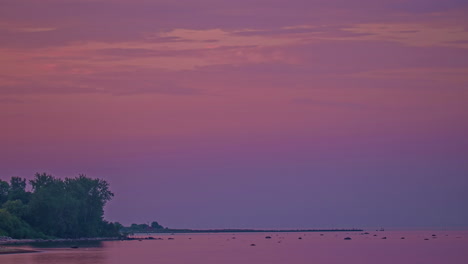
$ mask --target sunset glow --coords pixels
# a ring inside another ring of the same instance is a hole
[[[3,0],[0,9],[0,174],[3,180],[13,176],[30,178],[37,172],[47,172],[60,177],[76,176],[80,173],[107,180],[116,194],[106,210],[106,218],[127,224],[155,220],[175,228],[290,228],[387,226],[392,227],[465,227],[468,222],[468,135],[468,2],[455,0],[379,0],[292,0],[288,1],[272,0],[176,0]]]

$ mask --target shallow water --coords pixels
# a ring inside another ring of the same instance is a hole
[[[170,264],[191,263],[203,264],[266,263],[270,264],[283,263],[315,263],[319,264],[350,263],[357,263],[362,264],[379,263],[384,264],[389,263],[422,263],[426,264],[439,263],[464,264],[468,263],[468,231],[384,231],[382,232],[370,232],[366,235],[359,232],[261,233],[211,234],[201,234],[149,235],[162,238],[163,240],[108,241],[89,244],[80,244],[78,249],[70,248],[71,244],[64,244],[54,245],[42,244],[15,247],[38,249],[42,252],[23,254],[0,255],[0,264],[52,264],[56,263],[79,264],[91,263],[103,264],[133,263],[138,264],[153,263]],[[345,237],[351,237],[351,240],[344,240]],[[272,236],[266,240],[265,236]]]

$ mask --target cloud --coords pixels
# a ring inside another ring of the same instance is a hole
[[[0,94],[7,95],[51,94],[106,94],[123,96],[123,95],[146,94],[186,95],[196,95],[201,94],[201,90],[190,87],[183,84],[179,84],[176,80],[172,80],[165,78],[159,78],[164,75],[164,71],[160,72],[150,71],[141,71],[139,72],[102,72],[94,74],[78,75],[66,75],[53,78],[40,78],[33,81],[28,81],[18,82],[8,85],[0,85]]]
[[[362,24],[396,22],[414,22],[434,12],[450,12],[457,9],[463,10],[467,5],[461,1],[456,0],[438,1],[404,1],[384,0],[380,1],[362,0],[355,2],[339,0],[293,0],[289,1],[279,0],[245,0],[233,1],[221,0],[175,1],[122,0],[68,1],[4,0],[0,10],[1,24],[7,24],[12,31],[1,39],[2,46],[44,47],[61,45],[76,42],[123,42],[142,40],[152,35],[180,29],[205,30],[215,27],[227,31],[250,29],[262,31],[265,36],[270,29],[299,25],[312,25],[317,26]],[[293,29],[298,33],[307,29]],[[244,32],[239,34],[247,35],[251,33]],[[24,33],[43,33],[33,35]],[[457,16],[463,16],[463,12]],[[3,31],[0,35],[6,35]]]
[[[295,98],[291,100],[291,103],[300,105],[317,106],[336,108],[342,108],[358,110],[365,110],[371,108],[370,106],[363,104],[351,102],[350,102],[329,101],[310,99],[311,98]]]
[[[0,104],[17,104],[24,103],[24,100],[23,100],[16,98],[11,98],[5,97],[7,98],[0,98]]]
[[[197,95],[201,92],[197,89],[179,86],[167,83],[142,84],[138,82],[134,82],[134,85],[122,86],[112,86],[112,82],[101,82],[103,81],[95,83],[91,82],[77,82],[72,85],[60,85],[55,83],[29,84],[10,86],[0,86],[0,94],[7,95],[20,95],[43,94],[87,94],[91,93],[100,94],[107,94],[119,96],[142,94],[155,94],[178,95]],[[0,103],[18,103],[23,102],[13,99],[0,99]]]
[[[462,48],[468,48],[466,41],[468,41],[468,32],[465,31],[463,27],[459,25],[443,26],[434,26],[430,24],[409,24],[387,23],[385,24],[358,24],[342,30],[354,33],[369,34],[369,35],[357,37],[356,39],[372,41],[386,41],[397,42],[405,45],[425,47],[426,46],[444,46]]]
[[[85,1],[14,1],[6,0],[0,13],[0,48],[2,93],[91,93],[124,94],[140,93],[191,94],[202,93],[203,84],[213,82],[218,87],[232,86],[235,82],[246,86],[249,81],[261,86],[280,87],[330,87],[367,85],[383,80],[395,80],[399,73],[387,73],[409,70],[414,77],[411,81],[425,78],[423,72],[412,69],[439,68],[464,68],[468,66],[465,59],[468,37],[462,11],[452,10],[466,5],[459,1],[447,1],[443,3],[429,3],[425,9],[423,1],[375,1],[365,0],[351,3],[343,0],[297,0],[287,1],[242,0],[234,2],[213,0],[190,1],[108,0]],[[445,75],[458,81],[463,78]],[[192,79],[182,80],[187,75]]]
[[[468,40],[455,40],[453,41],[447,41],[448,44],[468,44]]]
[[[222,53],[235,52],[243,49],[256,48],[256,46],[231,46],[211,47],[195,49],[173,50],[163,50],[147,48],[118,48],[100,49],[95,51],[96,54],[107,56],[124,57],[131,57],[135,58],[142,57],[185,57],[208,56],[214,53]]]
[[[353,74],[351,75],[358,78],[375,79],[395,79],[416,80],[437,82],[441,83],[454,85],[459,85],[468,84],[468,68],[427,68],[403,68],[397,69],[375,70]]]
[[[53,28],[35,27],[28,27],[24,28],[19,28],[13,29],[13,31],[24,32],[44,32],[57,30],[57,28]]]

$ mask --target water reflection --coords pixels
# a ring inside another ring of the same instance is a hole
[[[31,248],[41,249],[60,248],[70,248],[74,247],[83,248],[91,248],[102,247],[103,245],[103,241],[82,241],[70,242],[66,241],[68,242],[45,242],[33,244],[29,244]]]
[[[117,264],[121,263],[140,264],[152,263],[175,264],[188,264],[192,263],[201,264],[267,263],[272,264],[289,263],[293,264],[324,263],[358,263],[362,264],[379,263],[383,264],[404,263],[425,263],[429,264],[440,263],[465,264],[468,259],[468,232],[464,231],[435,232],[411,231],[400,232],[392,231],[385,232],[355,233],[338,232],[334,233],[284,233],[270,234],[260,233],[226,234],[195,234],[151,235],[156,239],[146,240],[93,242],[58,244],[53,243],[34,245],[33,248],[41,250],[41,253],[5,255],[0,255],[0,264],[52,264],[56,263],[79,264],[91,263],[96,264]],[[79,245],[77,249],[69,248],[73,245]],[[345,240],[346,236],[353,239]]]
[[[31,258],[29,262],[23,262],[21,263],[40,264],[62,264],[66,263],[75,264],[80,264],[103,263],[110,263],[106,259],[106,255],[104,251],[91,251],[87,250],[69,251],[60,252],[55,252],[51,254],[44,253],[44,254],[39,253],[39,254],[34,253],[29,255]]]
[[[107,263],[105,251],[102,250],[103,246],[103,242],[99,241],[80,241],[78,242],[50,242],[36,243],[27,245],[13,246],[11,247],[30,249],[39,251],[38,253],[16,254],[0,256],[0,263],[5,264],[13,263],[14,264],[18,263],[25,264],[44,264],[67,263],[73,264],[98,263]]]

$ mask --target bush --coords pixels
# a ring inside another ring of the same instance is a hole
[[[0,235],[5,236],[9,236],[13,238],[19,239],[26,238],[45,238],[44,235],[36,231],[28,224],[16,216],[10,213],[4,209],[0,209]]]

